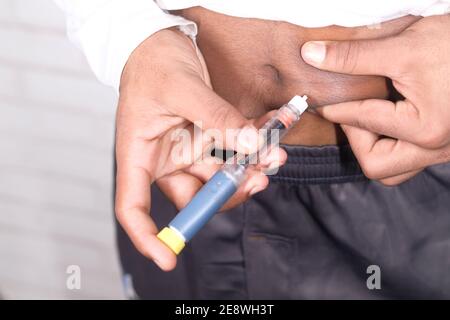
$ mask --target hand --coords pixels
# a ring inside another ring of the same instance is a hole
[[[216,161],[198,161],[199,153],[193,154],[187,163],[175,162],[172,152],[177,144],[172,138],[180,128],[192,132],[194,128],[193,122],[201,121],[204,129],[217,129],[226,137],[226,141],[212,140],[207,136],[202,138],[200,143],[203,147],[213,142],[220,147],[236,150],[240,152],[252,152],[257,148],[258,134],[255,126],[258,122],[247,120],[232,106],[213,92],[204,60],[190,39],[178,30],[167,29],[154,34],[146,40],[133,52],[124,69],[121,81],[119,103],[117,114],[116,153],[117,165],[116,214],[119,221],[136,247],[142,254],[151,259],[163,270],[172,270],[175,266],[177,256],[156,237],[157,228],[149,214],[151,205],[150,192],[151,183],[156,182],[160,188],[178,208],[184,207],[198,190],[215,172],[219,167]],[[256,169],[250,172],[247,179],[226,206],[230,207],[243,201],[253,194],[262,190],[268,185],[268,178]],[[286,153],[278,148],[271,151],[262,166],[272,168],[280,165],[286,160]],[[228,129],[241,129],[231,132],[224,133]]]
[[[387,185],[394,185],[409,179],[427,166],[450,161],[450,14],[423,18],[398,35],[376,40],[329,42],[308,42],[302,48],[302,57],[308,63],[320,69],[336,72],[359,75],[380,75],[389,77],[393,81],[393,85],[406,99],[396,102],[373,99],[336,104],[317,109],[318,113],[330,121],[340,123],[365,174],[370,178],[378,180]]]

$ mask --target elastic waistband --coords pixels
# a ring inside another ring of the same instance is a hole
[[[367,180],[366,179],[349,145],[337,146],[331,146],[309,147],[303,146],[281,145],[287,151],[288,157],[286,164],[280,168],[276,175],[269,176],[271,182],[280,183],[305,184],[320,184],[341,183]]]

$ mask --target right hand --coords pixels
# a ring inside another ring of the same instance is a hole
[[[255,126],[267,119],[269,114],[256,121],[246,119],[232,106],[213,92],[205,63],[200,53],[196,49],[191,39],[179,31],[172,29],[166,29],[156,33],[144,41],[131,55],[122,73],[116,128],[116,153],[117,169],[116,192],[116,214],[118,220],[138,250],[165,271],[173,269],[176,264],[176,255],[156,237],[158,230],[149,213],[151,205],[150,186],[154,182],[178,208],[184,207],[209,178],[216,172],[220,165],[213,161],[195,162],[199,155],[194,155],[189,163],[174,163],[170,153],[175,145],[171,138],[175,130],[184,128],[192,131],[194,122],[201,121],[203,129],[217,129],[226,137],[225,129],[235,129],[232,137],[228,132],[227,141],[202,141],[203,145],[214,143],[218,147],[245,153],[257,151],[258,134]],[[233,198],[225,205],[225,209],[239,204],[255,193],[267,188],[268,178],[260,171],[265,167],[273,168],[282,165],[286,158],[286,153],[278,148],[274,148],[259,168],[251,170]]]
[[[397,35],[376,39],[353,41],[314,41],[305,44],[302,49],[302,57],[313,66],[324,70],[355,75],[381,75],[391,79],[393,85],[403,98],[394,102],[383,99],[375,99],[355,100],[317,108],[318,113],[326,119],[340,124],[347,136],[353,151],[367,177],[379,181],[388,186],[399,184],[411,178],[429,166],[450,161],[450,80],[450,14],[422,18]]]

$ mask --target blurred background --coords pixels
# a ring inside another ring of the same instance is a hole
[[[112,195],[114,117],[116,100],[114,92],[98,83],[82,55],[66,38],[64,16],[51,0],[0,0],[0,295],[5,299],[60,299],[123,298],[119,265],[115,247],[113,220]],[[68,265],[78,265],[81,269],[81,290],[69,290],[66,286]]]

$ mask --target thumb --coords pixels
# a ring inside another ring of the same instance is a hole
[[[235,150],[241,153],[248,153],[255,152],[262,141],[258,131],[251,121],[242,115],[239,110],[218,95],[203,82],[192,79],[188,85],[178,89],[175,99],[172,101],[172,105],[178,105],[177,113],[181,116],[200,127],[204,130],[208,129],[208,133],[214,139],[216,147]]]
[[[376,75],[392,77],[407,52],[401,38],[396,36],[381,39],[371,40],[337,41],[313,41],[307,42],[302,46],[301,53],[305,62],[317,68],[324,70],[340,73],[359,75]]]

